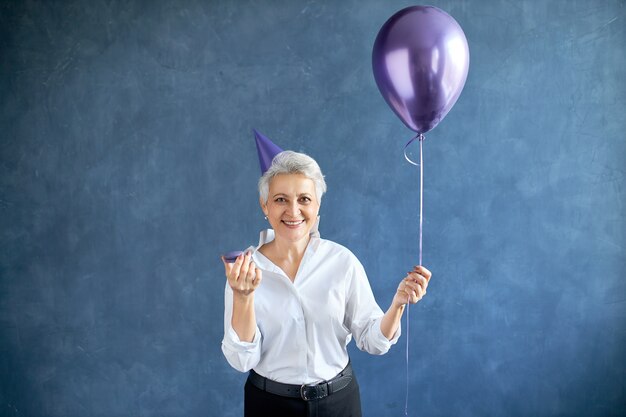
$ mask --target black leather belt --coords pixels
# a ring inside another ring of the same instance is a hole
[[[251,370],[248,379],[251,384],[260,389],[273,394],[287,397],[300,398],[306,401],[324,398],[348,386],[353,378],[353,372],[350,362],[337,376],[329,380],[311,385],[304,384],[300,385],[280,383],[266,378]]]

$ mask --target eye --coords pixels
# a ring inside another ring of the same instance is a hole
[[[304,196],[300,198],[300,201],[303,203],[307,203],[311,202],[311,200],[308,196]]]
[[[275,199],[275,202],[280,203],[282,203],[286,201],[285,198],[281,197],[279,197]]]

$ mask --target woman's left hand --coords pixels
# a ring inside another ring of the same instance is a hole
[[[426,293],[427,287],[432,274],[429,270],[422,266],[415,266],[413,270],[409,272],[399,285],[393,300],[393,304],[399,307],[403,306],[409,302],[413,305],[422,299]]]

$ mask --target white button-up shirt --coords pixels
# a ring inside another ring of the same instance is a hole
[[[233,298],[233,292],[227,282],[225,290],[224,337],[222,343],[222,350],[228,362],[237,370],[245,372],[253,368],[257,373],[275,381],[292,384],[308,384],[330,379],[339,373],[349,362],[347,346],[353,336],[359,349],[378,355],[386,353],[392,344],[396,343],[400,335],[400,327],[390,342],[382,333],[380,328],[383,312],[376,302],[363,267],[354,254],[341,245],[321,238],[315,227],[293,283],[283,271],[257,250],[263,245],[274,239],[274,230],[262,231],[259,246],[248,248],[257,267],[262,268],[263,280],[255,292],[254,302],[257,325],[255,336],[252,342],[242,342],[231,325]]]

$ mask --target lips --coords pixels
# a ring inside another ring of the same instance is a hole
[[[296,227],[304,223],[305,221],[306,220],[290,221],[282,220],[282,224],[283,223],[289,227]]]

